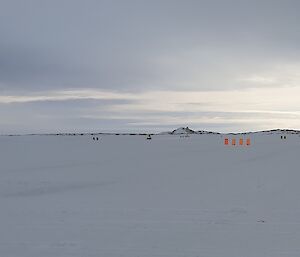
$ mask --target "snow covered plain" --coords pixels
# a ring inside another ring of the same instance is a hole
[[[223,146],[224,136],[218,135],[192,135],[188,138],[181,138],[177,135],[159,135],[148,141],[142,136],[101,136],[100,141],[93,141],[91,136],[36,136],[0,137],[0,257],[29,257],[68,256],[143,257],[152,256],[175,257],[259,257],[300,256],[300,136],[289,134],[287,140],[281,140],[279,135],[252,134],[252,143],[251,147]]]

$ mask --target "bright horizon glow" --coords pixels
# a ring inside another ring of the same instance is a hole
[[[69,101],[94,101],[95,105],[94,108],[77,114],[77,118],[99,120],[108,118],[111,120],[129,120],[126,129],[134,130],[141,128],[151,130],[155,127],[155,131],[164,130],[159,127],[175,128],[179,125],[183,126],[188,125],[195,128],[200,129],[214,130],[220,132],[237,132],[232,126],[227,129],[220,128],[225,124],[239,124],[242,128],[237,131],[252,130],[258,130],[276,128],[300,128],[300,111],[297,110],[299,102],[300,88],[296,87],[289,87],[285,88],[251,88],[242,90],[196,91],[167,91],[125,92],[106,91],[94,89],[61,90],[45,92],[35,92],[34,94],[22,95],[0,95],[0,105],[5,106],[31,105],[35,103],[64,102],[67,106]],[[109,103],[104,106],[98,106],[97,102],[108,101]],[[202,127],[201,124],[210,124],[210,126]],[[109,128],[114,132],[114,128]],[[121,103],[117,101],[126,101]]]

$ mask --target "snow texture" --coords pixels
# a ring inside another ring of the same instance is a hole
[[[283,257],[300,257],[300,170],[299,166],[300,146],[300,138],[298,134],[288,134],[286,140],[282,140],[279,133],[258,133],[245,135],[206,135],[192,134],[187,138],[182,139],[179,135],[154,135],[150,141],[144,136],[116,136],[110,135],[100,136],[98,141],[93,141],[92,136],[0,136],[0,256],[7,257],[86,257],[91,256],[118,257],[146,257],[150,256],[171,257]],[[225,137],[230,138],[251,137],[251,146],[224,146]]]

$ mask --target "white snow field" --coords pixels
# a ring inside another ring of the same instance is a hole
[[[288,135],[286,140],[281,140],[280,135],[252,134],[251,139],[252,146],[224,146],[224,135],[192,135],[187,138],[181,138],[177,135],[158,135],[147,141],[144,136],[99,136],[100,141],[93,141],[91,136],[0,136],[0,256],[7,257],[86,257],[90,256],[117,257],[146,257],[150,256],[173,257],[300,257],[300,137],[296,135]]]

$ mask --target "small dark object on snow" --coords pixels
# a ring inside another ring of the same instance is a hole
[[[151,140],[152,139],[150,134],[149,134],[146,139],[149,140]]]
[[[263,220],[258,220],[257,222],[261,223],[265,223],[267,221]]]
[[[93,137],[93,140],[95,140],[95,137]]]

